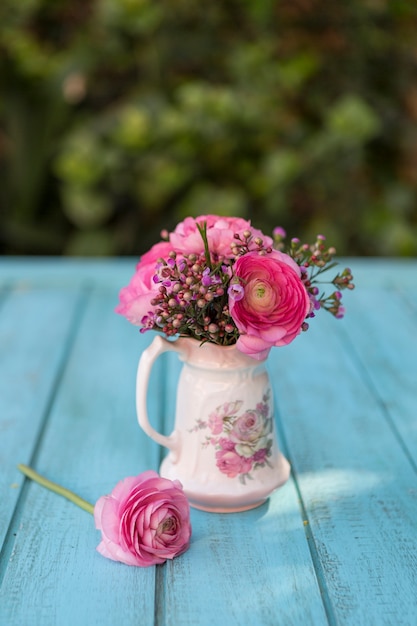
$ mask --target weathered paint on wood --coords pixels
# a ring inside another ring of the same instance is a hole
[[[292,463],[292,477],[265,505],[247,513],[220,515],[192,510],[193,540],[189,551],[168,564],[139,570],[106,560],[94,550],[100,539],[91,516],[70,503],[23,479],[16,469],[17,462],[32,463],[37,470],[93,502],[126,476],[157,468],[165,452],[143,434],[135,419],[134,390],[137,361],[154,335],[140,333],[113,312],[119,288],[128,282],[135,261],[86,261],[2,259],[0,269],[0,624],[9,626],[123,624],[188,626],[193,624],[268,625],[414,625],[417,620],[417,408],[415,385],[417,377],[417,263],[409,261],[348,260],[359,287],[346,298],[347,316],[341,323],[324,313],[312,322],[310,330],[286,348],[273,350],[268,363],[274,388],[280,444]],[[179,363],[174,353],[160,357],[150,380],[149,411],[153,424],[168,434],[172,428]]]

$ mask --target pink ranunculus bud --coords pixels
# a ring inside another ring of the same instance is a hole
[[[259,360],[266,358],[271,347],[287,345],[300,333],[302,325],[310,309],[310,299],[300,276],[300,269],[290,256],[275,250],[262,257],[256,252],[251,252],[238,258],[234,266],[234,275],[244,286],[244,297],[240,300],[229,299],[230,313],[239,331],[240,335],[236,345],[239,350]]]
[[[228,257],[233,257],[230,245],[236,234],[243,237],[246,231],[250,233],[254,238],[258,237],[262,239],[265,246],[272,246],[272,238],[263,234],[261,231],[252,227],[249,221],[238,217],[225,217],[213,215],[203,215],[196,218],[188,217],[182,222],[177,225],[175,229],[170,235],[170,242],[174,249],[185,254],[195,253],[199,254],[205,251],[202,239],[197,227],[197,224],[207,223],[207,238],[211,253],[221,256]]]
[[[157,260],[162,257],[166,257],[172,249],[171,243],[165,242],[161,242],[156,244],[146,253],[142,256],[130,281],[129,285],[121,289],[119,296],[119,303],[115,311],[128,319],[132,324],[140,326],[143,318],[152,308],[151,301],[159,291],[159,283],[153,280],[156,272]]]
[[[286,232],[283,227],[278,226],[273,229],[273,233],[274,237],[282,239],[286,237]]]
[[[105,557],[128,565],[145,566],[164,563],[168,559],[172,559],[185,551],[189,546],[191,531],[189,503],[178,480],[173,481],[160,477],[156,472],[149,470],[135,477],[129,477],[118,483],[109,495],[100,497],[94,508],[94,513],[96,528],[102,532],[102,540],[97,549]]]

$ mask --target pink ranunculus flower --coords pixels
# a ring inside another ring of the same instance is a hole
[[[235,234],[243,235],[244,231],[250,231],[255,238],[260,237],[266,246],[272,246],[273,239],[265,235],[259,230],[252,227],[249,221],[242,218],[234,217],[224,217],[213,215],[204,215],[196,218],[188,217],[182,222],[177,225],[174,231],[170,233],[169,240],[175,250],[186,254],[194,253],[199,254],[204,252],[204,246],[202,238],[197,228],[197,224],[207,223],[207,237],[210,250],[212,254],[231,258],[232,256],[230,244],[235,240],[234,238]]]
[[[149,470],[135,477],[129,477],[118,483],[109,495],[100,497],[94,508],[95,526],[102,532],[102,540],[97,549],[103,556],[129,565],[142,566],[160,564],[181,554],[188,548],[191,535],[189,503],[178,480],[173,481],[160,477],[156,472]]]
[[[289,255],[275,250],[263,256],[254,251],[238,258],[234,266],[234,275],[244,287],[244,295],[239,301],[229,297],[230,313],[239,331],[240,335],[236,345],[239,350],[259,360],[266,358],[271,347],[287,345],[300,333],[302,325],[310,309],[310,300],[306,289],[300,277],[300,268]]]
[[[152,309],[151,301],[158,292],[160,284],[154,282],[153,278],[156,272],[157,262],[159,258],[167,258],[169,253],[173,250],[172,245],[168,242],[159,242],[152,247],[149,251],[142,256],[130,281],[129,285],[125,287],[120,291],[119,298],[119,303],[115,311],[128,319],[128,321],[135,325],[141,326],[143,319]]]

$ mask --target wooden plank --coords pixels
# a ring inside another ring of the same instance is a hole
[[[245,626],[249,623],[263,625],[312,623],[318,626],[328,623],[306,537],[306,532],[295,486],[291,480],[284,487],[276,492],[266,504],[254,510],[242,513],[221,515],[192,510],[193,540],[190,550],[159,573],[157,587],[160,597],[158,604],[157,623],[175,626],[206,625],[225,623]],[[169,434],[173,426],[176,386],[181,364],[175,354],[167,354],[168,374],[166,381],[166,417],[168,422],[164,433]]]
[[[274,624],[414,625],[417,612],[416,576],[417,554],[415,524],[417,505],[413,430],[415,405],[411,394],[417,372],[413,343],[416,319],[414,309],[401,306],[397,292],[415,285],[416,263],[366,262],[359,260],[350,264],[360,287],[346,298],[348,314],[340,323],[323,314],[289,347],[272,351],[270,362],[279,413],[278,424],[294,468],[294,478],[261,508],[241,514],[217,515],[192,510],[193,540],[189,551],[171,564],[144,570],[109,562],[94,551],[99,539],[91,518],[82,510],[33,484],[11,490],[19,503],[7,536],[0,571],[4,578],[0,593],[0,623],[14,626],[20,624],[160,624]],[[43,416],[44,426],[35,456],[35,468],[92,501],[112,488],[120,478],[159,465],[161,450],[138,429],[134,412],[134,381],[138,356],[154,335],[141,335],[114,312],[118,289],[128,281],[132,270],[130,263],[97,263],[98,279],[73,347],[67,343],[68,364],[55,344],[60,331],[52,326],[72,328],[68,315],[77,286],[82,284],[90,291],[94,281],[94,263],[66,263],[50,265],[42,262],[31,267],[16,262],[14,279],[0,262],[0,285],[56,285],[55,313],[39,326],[40,312],[49,309],[22,299],[11,310],[8,296],[0,304],[0,347],[3,326],[16,334],[4,333],[12,348],[20,346],[15,356],[0,364],[0,402],[16,408],[15,394],[10,398],[2,385],[2,371],[12,378],[22,374],[21,364],[51,362],[31,396],[23,386],[26,404]],[[151,382],[150,412],[157,425],[162,417],[172,421],[172,401],[178,369],[164,369],[176,355],[163,355]],[[36,347],[33,329],[43,328],[49,348]],[[37,436],[19,428],[17,443],[35,441]],[[14,473],[20,458],[6,460]],[[38,290],[45,304],[50,290]],[[376,285],[387,285],[386,292],[375,289]],[[33,328],[24,330],[25,320]]]
[[[134,412],[134,387],[137,360],[148,339],[133,330],[128,323],[113,312],[115,292],[96,291],[92,293],[52,407],[35,462],[38,471],[93,502],[101,495],[108,493],[119,480],[157,466],[158,449],[156,445],[150,445],[139,429]],[[154,568],[135,568],[109,561],[95,551],[101,537],[94,527],[93,518],[72,504],[32,483],[26,483],[8,537],[10,563],[5,573],[0,595],[0,624],[34,624],[34,617],[41,626],[96,623],[103,624],[152,624],[154,612]],[[152,409],[157,411],[159,395],[155,392],[152,396]]]
[[[224,515],[192,510],[193,540],[190,550],[179,559],[167,567],[159,589],[165,601],[158,602],[157,623],[186,626],[196,624],[203,626],[224,623],[245,626],[249,623],[264,625],[286,624],[286,625],[311,623],[320,626],[328,623],[321,599],[314,569],[309,554],[294,485],[290,482],[272,496],[268,504],[248,512]]]
[[[24,288],[31,286],[44,286],[60,288],[71,288],[75,286],[101,286],[107,289],[113,289],[117,298],[117,292],[128,283],[134,271],[138,259],[130,258],[106,259],[90,259],[66,257],[52,259],[48,258],[2,257],[0,261],[0,285],[12,285]]]
[[[397,291],[374,289],[365,291],[359,291],[354,298],[342,329],[346,331],[346,342],[351,353],[357,355],[358,363],[380,401],[382,409],[394,432],[412,460],[417,471],[416,383],[417,379],[417,316],[410,311],[405,301]],[[370,298],[372,302],[372,316],[369,311]],[[417,295],[417,284],[415,294]]]
[[[416,284],[411,288],[401,288],[397,290],[402,297],[403,302],[405,307],[409,309],[412,316],[414,319],[417,315],[417,284]],[[416,269],[416,273],[415,282],[417,283],[417,268]]]
[[[347,345],[339,325],[344,323],[323,315],[315,320],[307,334],[272,356],[271,363],[275,370],[278,399],[284,432],[295,476],[312,533],[317,570],[336,622],[345,625],[414,624],[417,613],[417,548],[416,539],[417,497],[415,469],[391,426],[393,416],[387,417],[390,407],[382,407],[380,399]],[[357,325],[363,322],[365,329],[375,322],[375,309],[369,305],[355,325],[349,327],[350,343],[361,353],[361,338]],[[375,346],[374,364],[377,369],[379,350],[383,342],[383,333]],[[385,328],[393,322],[389,306],[384,312]],[[402,390],[397,375],[392,382],[391,393]],[[375,379],[384,380],[383,363],[374,373]]]
[[[359,290],[380,287],[395,289],[401,286],[405,288],[412,287],[416,288],[417,263],[414,258],[348,258],[346,259],[337,259],[340,264],[340,268],[347,266],[351,268],[354,278],[354,282]],[[349,305],[350,296],[345,300],[348,307]]]
[[[78,290],[61,293],[49,290],[12,290],[4,293],[0,309],[0,490],[0,549],[19,494],[17,486],[21,479],[16,466],[19,462],[30,463],[53,396],[53,389],[62,372],[77,318],[82,308],[82,298]]]

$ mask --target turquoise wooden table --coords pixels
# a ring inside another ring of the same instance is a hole
[[[339,322],[324,312],[290,346],[273,350],[268,362],[274,389],[280,446],[293,466],[290,480],[261,507],[244,513],[215,514],[192,510],[193,535],[190,550],[170,563],[138,569],[110,561],[95,552],[100,539],[90,514],[21,476],[16,464],[25,463],[93,503],[124,477],[158,467],[164,451],[146,437],[137,425],[134,403],[135,376],[138,359],[155,334],[143,334],[114,313],[118,292],[133,274],[134,259],[108,261],[3,259],[0,268],[0,626],[105,625],[301,625],[417,625],[417,261],[348,260],[358,288],[346,296],[347,316]],[[173,419],[176,380],[179,366],[174,354],[162,356],[153,375],[150,412],[156,425],[168,433]]]

